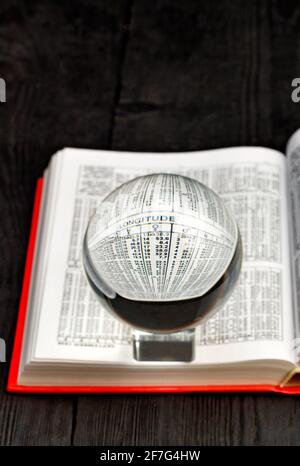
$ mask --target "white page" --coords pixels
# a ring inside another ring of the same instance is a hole
[[[297,130],[292,136],[288,142],[287,149],[287,160],[289,187],[289,198],[290,220],[291,254],[293,286],[292,285],[293,297],[294,323],[294,341],[295,349],[297,354],[298,362],[300,361],[300,130]]]
[[[294,355],[291,348],[293,331],[287,225],[286,166],[282,154],[264,148],[233,148],[198,153],[158,154],[121,153],[72,149],[64,150],[55,210],[55,223],[48,247],[49,251],[44,277],[44,285],[36,343],[33,353],[35,361],[46,360],[137,364],[132,357],[130,328],[110,316],[93,295],[88,286],[82,270],[81,259],[82,238],[89,218],[102,198],[124,181],[148,173],[169,172],[183,174],[199,180],[220,194],[237,219],[243,240],[244,260],[239,284],[225,307],[204,325],[197,328],[196,358],[192,364],[210,364],[262,358],[293,360]]]

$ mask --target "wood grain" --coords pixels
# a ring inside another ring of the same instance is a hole
[[[1,210],[0,235],[1,264],[0,275],[0,335],[7,340],[10,355],[22,278],[35,183],[54,152],[64,146],[69,146],[149,151],[184,151],[245,144],[264,145],[283,150],[289,135],[300,126],[300,104],[291,103],[291,79],[300,76],[300,7],[297,1],[233,1],[165,0],[150,2],[146,0],[111,1],[89,0],[57,1],[16,1],[2,0],[0,8],[0,74],[8,83],[8,102],[0,107],[0,204]],[[1,383],[0,406],[0,445],[189,445],[300,445],[300,397],[255,394],[108,395],[96,396],[21,396],[4,393],[8,365],[0,366]]]
[[[7,82],[7,103],[0,106],[0,144],[1,156],[0,179],[0,205],[1,211],[0,234],[1,263],[0,274],[0,336],[6,340],[10,357],[22,280],[36,180],[43,172],[54,152],[65,146],[108,148],[109,144],[123,34],[126,17],[126,2],[111,1],[106,2],[95,0],[64,2],[58,1],[2,1],[0,7],[0,73]],[[0,444],[11,445],[68,445],[72,442],[74,412],[76,412],[77,398],[54,396],[21,396],[5,394],[5,388],[8,364],[1,364],[0,425]]]

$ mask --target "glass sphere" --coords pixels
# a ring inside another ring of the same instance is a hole
[[[180,175],[162,173],[139,177],[121,185],[107,196],[100,204],[90,221],[85,235],[83,249],[83,264],[89,282],[96,294],[107,302],[111,311],[128,324],[139,329],[152,332],[173,332],[192,327],[200,323],[223,305],[235,285],[241,268],[242,254],[241,240],[238,227],[234,219],[219,196],[210,189],[196,180]]]

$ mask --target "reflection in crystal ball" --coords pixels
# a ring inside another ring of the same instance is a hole
[[[137,329],[159,333],[175,332],[194,327],[209,317],[221,307],[229,297],[238,278],[242,261],[242,244],[237,224],[221,199],[213,191],[197,181],[180,175],[166,174],[153,174],[136,178],[118,187],[102,201],[88,225],[83,244],[83,264],[89,283],[101,302],[105,304],[114,315]]]
[[[210,189],[194,179],[174,174],[151,174],[134,179],[118,187],[101,202],[89,224],[85,238],[84,246],[85,256],[84,263],[88,278],[94,289],[113,302],[115,298],[145,303],[145,307],[147,303],[171,303],[207,297],[209,292],[221,283],[223,287],[222,296],[225,297],[236,281],[241,262],[240,236],[236,222],[221,199]],[[120,317],[141,328],[172,327],[169,314],[169,325],[158,322],[151,324],[137,323],[135,316],[132,320],[128,309],[128,315]],[[226,272],[233,263],[236,271],[225,282]],[[178,322],[175,327],[182,327],[189,323]],[[195,316],[189,320],[195,321],[199,318]],[[220,301],[218,292],[214,297]],[[239,256],[235,257],[239,247]]]

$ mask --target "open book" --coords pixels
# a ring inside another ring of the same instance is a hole
[[[291,137],[287,147],[287,157],[274,150],[258,147],[239,147],[200,152],[154,154],[99,151],[66,148],[53,156],[38,189],[15,344],[7,389],[14,391],[86,391],[225,390],[271,390],[294,393],[300,392],[300,130]],[[243,265],[237,286],[224,307],[196,330],[196,358],[192,363],[138,362],[133,359],[130,327],[115,319],[96,298],[89,286],[83,271],[81,258],[83,236],[89,219],[100,201],[117,186],[137,176],[160,171],[187,175],[204,183],[220,195],[238,222],[243,242]]]

